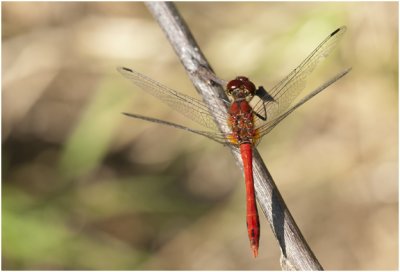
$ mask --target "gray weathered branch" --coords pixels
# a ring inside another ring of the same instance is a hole
[[[256,149],[255,148],[253,165],[255,186],[257,200],[265,215],[279,243],[281,251],[281,265],[283,270],[324,270],[321,266],[305,240],[286,205],[270,174]],[[221,99],[227,100],[224,90],[221,86],[212,86],[205,78],[201,76],[201,72],[205,70],[212,71],[211,68],[194,39],[186,24],[176,9],[173,3],[169,2],[147,2],[146,5],[165,33],[168,39],[189,75],[195,87],[202,95],[204,100],[213,110],[217,108],[222,110],[226,110],[226,105]],[[241,157],[236,148],[231,148],[238,165],[242,165]],[[219,126],[223,132],[228,132],[227,123],[218,123]]]

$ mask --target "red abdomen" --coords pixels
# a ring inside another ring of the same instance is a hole
[[[252,249],[254,257],[257,257],[258,253],[259,242],[260,232],[260,228],[258,212],[256,204],[254,185],[253,177],[252,160],[252,145],[247,143],[240,145],[240,150],[242,158],[245,177],[246,193],[246,203],[247,209],[246,216],[246,220],[248,235],[250,241],[250,245]]]

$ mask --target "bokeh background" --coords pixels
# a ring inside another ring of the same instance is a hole
[[[228,149],[199,136],[125,117],[120,112],[133,112],[194,126],[191,122],[138,89],[116,72],[115,67],[121,65],[131,67],[177,90],[196,97],[196,92],[162,32],[142,3],[94,2],[78,3],[2,2],[2,269],[274,269],[279,270],[279,248],[264,217],[261,218],[260,257],[252,259],[245,227],[245,194],[242,175]],[[332,75],[351,66],[352,72],[290,116],[263,139],[258,148],[308,243],[325,269],[370,270],[398,269],[398,4],[393,2],[315,3],[237,3],[177,3],[178,8],[216,72],[222,78],[228,79],[240,74],[269,89],[293,69],[330,33],[339,26],[347,24],[348,30],[339,47],[311,76],[306,90],[310,91]]]

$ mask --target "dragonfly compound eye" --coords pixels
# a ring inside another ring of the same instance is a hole
[[[234,79],[234,80],[229,81],[227,85],[227,91],[230,95],[234,90],[239,89],[242,84],[243,83],[239,80],[238,79]]]
[[[240,82],[246,82],[250,80],[246,77],[242,76],[238,76],[237,75],[236,80],[242,81]]]
[[[256,91],[256,87],[255,86],[251,81],[248,80],[242,83],[244,87],[249,93],[249,94],[254,95]]]
[[[227,85],[227,93],[236,97],[245,97],[249,95],[254,95],[256,88],[254,84],[246,77],[242,76],[238,76],[233,80],[229,81]]]

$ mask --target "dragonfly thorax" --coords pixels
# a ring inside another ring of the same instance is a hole
[[[228,82],[227,87],[227,93],[232,96],[234,100],[251,99],[254,95],[256,91],[256,88],[254,84],[246,77],[242,76],[239,76],[234,79]]]
[[[256,136],[256,131],[254,128],[254,120],[253,111],[249,103],[245,100],[235,100],[231,105],[229,109],[229,120],[228,125],[230,126],[232,133],[229,138],[233,144],[240,145],[244,143],[255,144]]]

